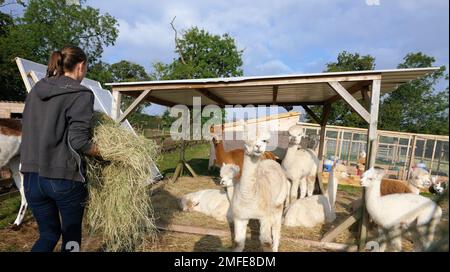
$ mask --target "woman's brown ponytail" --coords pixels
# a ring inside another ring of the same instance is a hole
[[[74,46],[67,46],[60,51],[56,51],[51,54],[48,64],[47,73],[46,77],[58,77],[62,75],[66,72],[70,72],[74,70],[75,66],[79,63],[88,61],[86,55],[81,48]]]
[[[63,64],[63,56],[61,52],[62,51],[56,51],[51,54],[48,64],[47,72],[46,76],[49,77],[54,77],[52,76],[58,77],[64,73]]]

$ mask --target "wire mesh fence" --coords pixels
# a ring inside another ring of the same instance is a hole
[[[440,180],[448,181],[449,171],[449,137],[447,136],[409,133],[379,130],[376,160],[376,166],[386,169],[390,178],[403,179],[407,179],[410,167],[421,167],[427,169],[433,175],[438,175]],[[360,152],[365,151],[367,142],[367,129],[336,126],[327,126],[326,131],[324,156],[328,157],[332,156],[346,162],[349,165],[356,165]],[[316,124],[305,123],[301,123],[306,130],[306,135],[318,135],[320,132],[320,126]]]

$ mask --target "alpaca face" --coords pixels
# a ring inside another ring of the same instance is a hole
[[[193,211],[195,206],[199,205],[199,202],[188,198],[184,198],[184,197],[180,199],[179,204],[181,208],[182,211]]]
[[[417,168],[412,172],[410,182],[416,187],[421,189],[428,188],[432,185],[432,184],[429,173],[425,170],[420,168]]]
[[[252,138],[247,136],[247,139],[244,144],[244,149],[246,154],[252,156],[258,157],[262,155],[266,150],[270,137],[270,134],[267,132],[260,132],[256,137],[256,139],[252,139]]]
[[[346,165],[340,163],[336,163],[333,167],[333,169],[334,173],[337,178],[348,178],[349,176],[348,172],[347,174],[347,169]]]
[[[430,191],[433,193],[439,194],[443,194],[446,188],[446,183],[444,182],[438,182],[437,180],[437,176],[433,176],[431,182],[432,182],[432,186],[430,187]]]
[[[221,138],[217,135],[213,135],[212,137],[212,141],[215,146],[221,143],[222,142]]]
[[[304,131],[302,126],[298,125],[293,125],[295,126],[290,127],[288,131],[289,135],[289,140],[291,144],[299,145],[300,144],[302,139],[305,135]]]
[[[361,180],[361,186],[364,187],[369,187],[374,181],[382,178],[384,174],[384,170],[380,169],[376,169],[372,167],[370,169],[363,173]]]
[[[220,171],[220,176],[221,178],[220,185],[224,187],[230,187],[234,186],[234,180],[235,178],[238,174],[240,169],[239,166],[233,164],[229,164],[223,163],[223,164]]]
[[[362,150],[359,154],[360,158],[366,158],[366,153],[363,151]]]

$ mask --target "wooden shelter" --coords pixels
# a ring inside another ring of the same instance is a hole
[[[22,117],[22,115],[24,108],[24,102],[18,101],[0,101],[0,118],[13,118]]]
[[[424,68],[360,71],[270,76],[221,78],[182,80],[153,81],[110,83],[105,85],[111,86],[113,95],[112,116],[119,122],[123,121],[143,100],[167,106],[182,105],[193,106],[193,97],[201,97],[201,106],[213,104],[223,107],[227,105],[271,105],[286,106],[301,105],[310,116],[321,125],[318,157],[322,161],[318,171],[322,170],[325,130],[332,103],[342,99],[364,120],[369,124],[368,130],[366,151],[367,155],[366,169],[375,164],[378,116],[380,95],[393,91],[401,84],[421,77],[439,69],[438,67]],[[366,243],[366,237],[367,215],[364,204],[360,212],[351,216],[340,225],[325,235],[322,241],[330,241],[335,238],[340,231],[349,227],[361,217],[359,249],[364,250]],[[120,108],[121,94],[136,97],[135,101],[121,115]],[[322,106],[322,113],[319,117],[308,107],[312,105]],[[318,175],[320,188],[324,191],[320,175]],[[358,100],[362,100],[363,104],[359,104]]]

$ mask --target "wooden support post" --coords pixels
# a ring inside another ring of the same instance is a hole
[[[411,150],[411,154],[409,154],[407,169],[406,168],[407,174],[405,178],[404,176],[404,179],[408,179],[409,178],[410,170],[414,162],[416,146],[417,142],[417,138],[416,135],[413,135],[412,140],[413,138],[412,142],[413,142]]]
[[[342,131],[341,133],[340,142],[339,140],[339,145],[338,158],[342,160],[342,147],[345,140],[344,134],[345,136],[345,131]]]
[[[433,166],[435,154],[437,144],[437,140],[435,139],[434,141],[432,154],[430,166],[430,174],[432,174],[433,170],[432,166],[433,168]]]
[[[273,95],[272,104],[275,105],[276,105],[277,101],[278,93],[278,86],[273,86],[273,91],[272,89]]]
[[[112,109],[111,116],[113,120],[118,121],[120,115],[121,99],[121,94],[119,91],[113,90],[112,93],[113,98],[112,105]]]
[[[379,108],[379,103],[381,84],[381,80],[373,80],[372,87],[371,97],[370,112],[370,119],[368,131],[367,143],[367,147],[366,169],[375,166],[376,157],[377,151],[377,143],[378,139],[377,134],[378,114]],[[362,218],[360,226],[359,247],[360,252],[365,249],[366,240],[367,236],[367,228],[369,220],[365,205],[365,197],[366,191],[363,187],[362,202]]]
[[[180,145],[180,159],[178,163],[171,181],[171,182],[175,183],[178,178],[179,177],[183,175],[184,169],[185,168],[191,173],[193,177],[197,178],[198,176],[191,166],[186,162],[185,157],[185,143],[184,139],[182,139]]]
[[[427,140],[428,139],[424,139],[423,147],[421,160],[424,161],[426,148]]]
[[[350,165],[350,157],[352,149],[353,138],[354,136],[354,132],[351,133],[351,138],[349,142],[349,144],[347,156],[347,165]]]
[[[323,107],[321,123],[319,148],[318,155],[318,157],[320,161],[319,166],[317,170],[317,176],[321,193],[324,194],[325,192],[323,185],[322,177],[322,173],[324,161],[324,146],[326,134],[326,126],[331,109],[331,104],[326,103]]]
[[[369,109],[370,111],[370,100],[369,91],[368,87],[363,87],[365,88],[361,89],[361,94],[363,98],[364,105],[368,111]]]
[[[406,151],[404,163],[402,176],[401,177],[402,180],[404,180],[406,179],[407,167],[409,155],[411,142],[412,138],[412,137],[410,134],[408,141],[407,149]]]
[[[190,165],[185,161],[183,162],[186,167],[190,173],[191,173],[193,177],[197,178],[198,176]]]
[[[338,131],[336,140],[335,149],[334,155],[335,159],[337,157],[340,143],[341,131]]]
[[[119,123],[124,121],[139,105],[151,92],[151,90],[145,90],[145,91],[141,93],[117,120]]]
[[[438,161],[437,169],[436,171],[438,174],[440,169],[441,159],[442,157],[444,152],[443,148],[444,142],[441,142],[438,154],[439,154]]]

